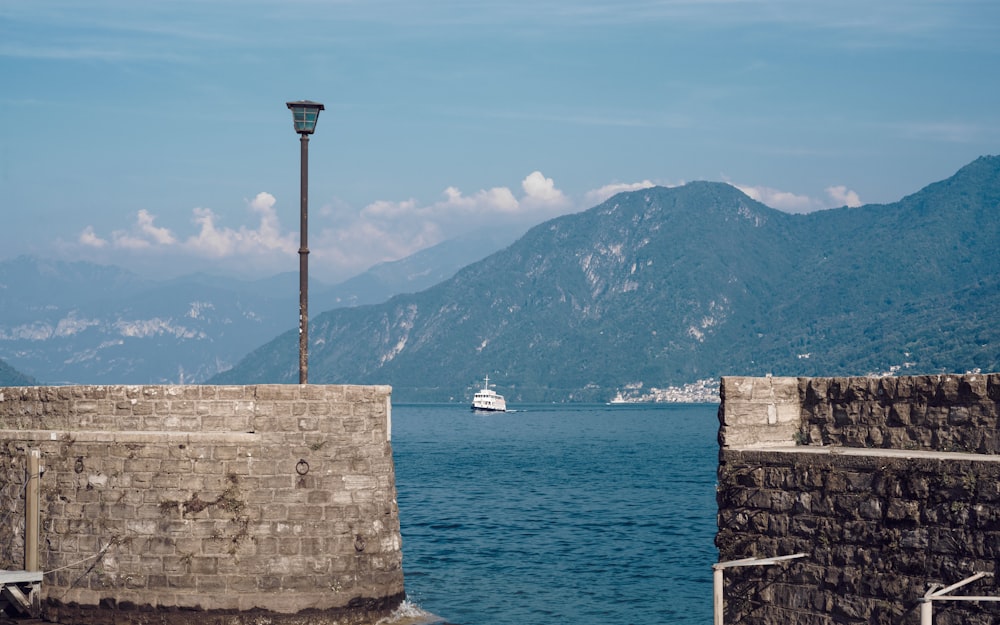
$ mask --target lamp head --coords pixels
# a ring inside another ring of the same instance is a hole
[[[292,111],[295,131],[301,135],[313,134],[318,120],[319,112],[326,109],[322,103],[307,101],[286,102],[286,106]]]

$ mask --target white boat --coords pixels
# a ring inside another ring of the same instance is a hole
[[[489,379],[487,374],[485,380],[484,387],[475,393],[471,408],[476,411],[501,412],[506,412],[506,405],[504,397],[489,388]]]

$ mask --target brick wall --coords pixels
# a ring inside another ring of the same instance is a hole
[[[1000,458],[997,439],[1000,410],[1000,374],[890,378],[723,378],[721,390],[717,544],[721,561],[806,553],[803,558],[775,565],[725,569],[725,623],[818,625],[823,624],[920,623],[921,599],[934,583],[946,587],[979,572],[992,573],[953,594],[1000,596],[995,575],[1000,573]],[[1000,622],[1000,603],[935,601],[933,623],[980,625]]]
[[[23,568],[23,487],[26,450],[39,448],[42,455],[40,564],[46,573],[42,587],[44,616],[65,623],[315,623],[365,623],[390,612],[403,598],[400,533],[390,441],[390,387],[261,384],[257,386],[91,386],[0,388],[0,523],[14,532],[14,540],[0,542],[0,568]]]

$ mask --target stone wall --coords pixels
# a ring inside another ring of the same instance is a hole
[[[391,612],[404,598],[400,535],[390,440],[390,388],[382,386],[263,385],[255,386],[91,386],[0,388],[0,523],[15,539],[0,541],[0,568],[20,569],[23,565],[25,455],[30,448],[42,454],[40,563],[45,575],[42,587],[43,617],[62,623],[211,623],[221,625],[367,623]]]
[[[1000,374],[870,378],[723,378],[721,389],[717,544],[722,562],[744,558],[805,554],[802,558],[773,565],[725,569],[725,623],[814,625],[920,623],[921,599],[933,585],[948,586],[983,571],[992,574],[952,593],[960,595],[997,596],[1000,555],[1000,458],[997,438],[1000,415]],[[1000,622],[1000,603],[934,601],[934,623],[977,625]]]

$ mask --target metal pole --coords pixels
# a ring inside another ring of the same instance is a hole
[[[980,596],[947,596],[950,592],[985,577],[993,577],[993,572],[978,572],[961,581],[946,587],[940,588],[934,583],[921,599],[920,614],[920,625],[933,625],[933,600],[972,601],[1000,601],[1000,597]]]
[[[299,384],[308,384],[308,242],[308,145],[309,139],[308,134],[300,133],[301,154],[300,177],[300,207],[299,292],[300,307],[299,324]]]
[[[40,474],[39,470],[40,464],[40,452],[37,448],[28,451],[27,462],[27,487],[25,495],[25,550],[24,554],[25,570],[30,572],[39,570],[38,564],[39,524]]]
[[[714,568],[713,573],[714,625],[724,625],[724,574],[722,568]]]
[[[724,570],[730,568],[752,566],[767,566],[794,559],[805,557],[805,552],[791,555],[768,557],[752,557],[720,562],[713,564],[713,601],[714,625],[724,625]]]

